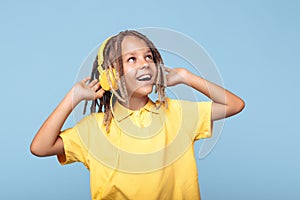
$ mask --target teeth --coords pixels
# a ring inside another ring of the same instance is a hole
[[[147,74],[145,75],[143,75],[137,78],[137,80],[142,81],[146,81],[151,79],[151,75]]]

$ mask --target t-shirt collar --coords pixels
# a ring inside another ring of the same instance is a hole
[[[131,115],[133,115],[131,114],[137,111],[131,110],[122,105],[117,101],[116,101],[113,107],[113,115],[115,119],[119,122]],[[151,112],[157,114],[160,112],[158,111],[160,110],[156,109],[156,104],[149,99],[148,100],[148,101],[144,107],[140,109],[140,111],[144,109],[145,110],[149,112]]]

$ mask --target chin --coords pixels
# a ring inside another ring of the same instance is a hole
[[[148,85],[150,86],[145,86],[140,88],[134,92],[134,96],[141,96],[139,97],[147,96],[152,93],[153,87],[153,85]]]

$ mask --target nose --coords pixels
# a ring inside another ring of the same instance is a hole
[[[145,63],[140,66],[140,70],[142,70],[146,69],[150,67],[149,63]]]

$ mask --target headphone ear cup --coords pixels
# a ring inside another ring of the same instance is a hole
[[[106,91],[107,91],[111,90],[109,82],[106,71],[104,69],[100,74],[99,79],[101,87]],[[117,90],[118,89],[116,81],[117,77],[116,79],[116,73],[115,69],[111,69],[113,70],[108,70],[108,72],[112,86],[114,90]]]

